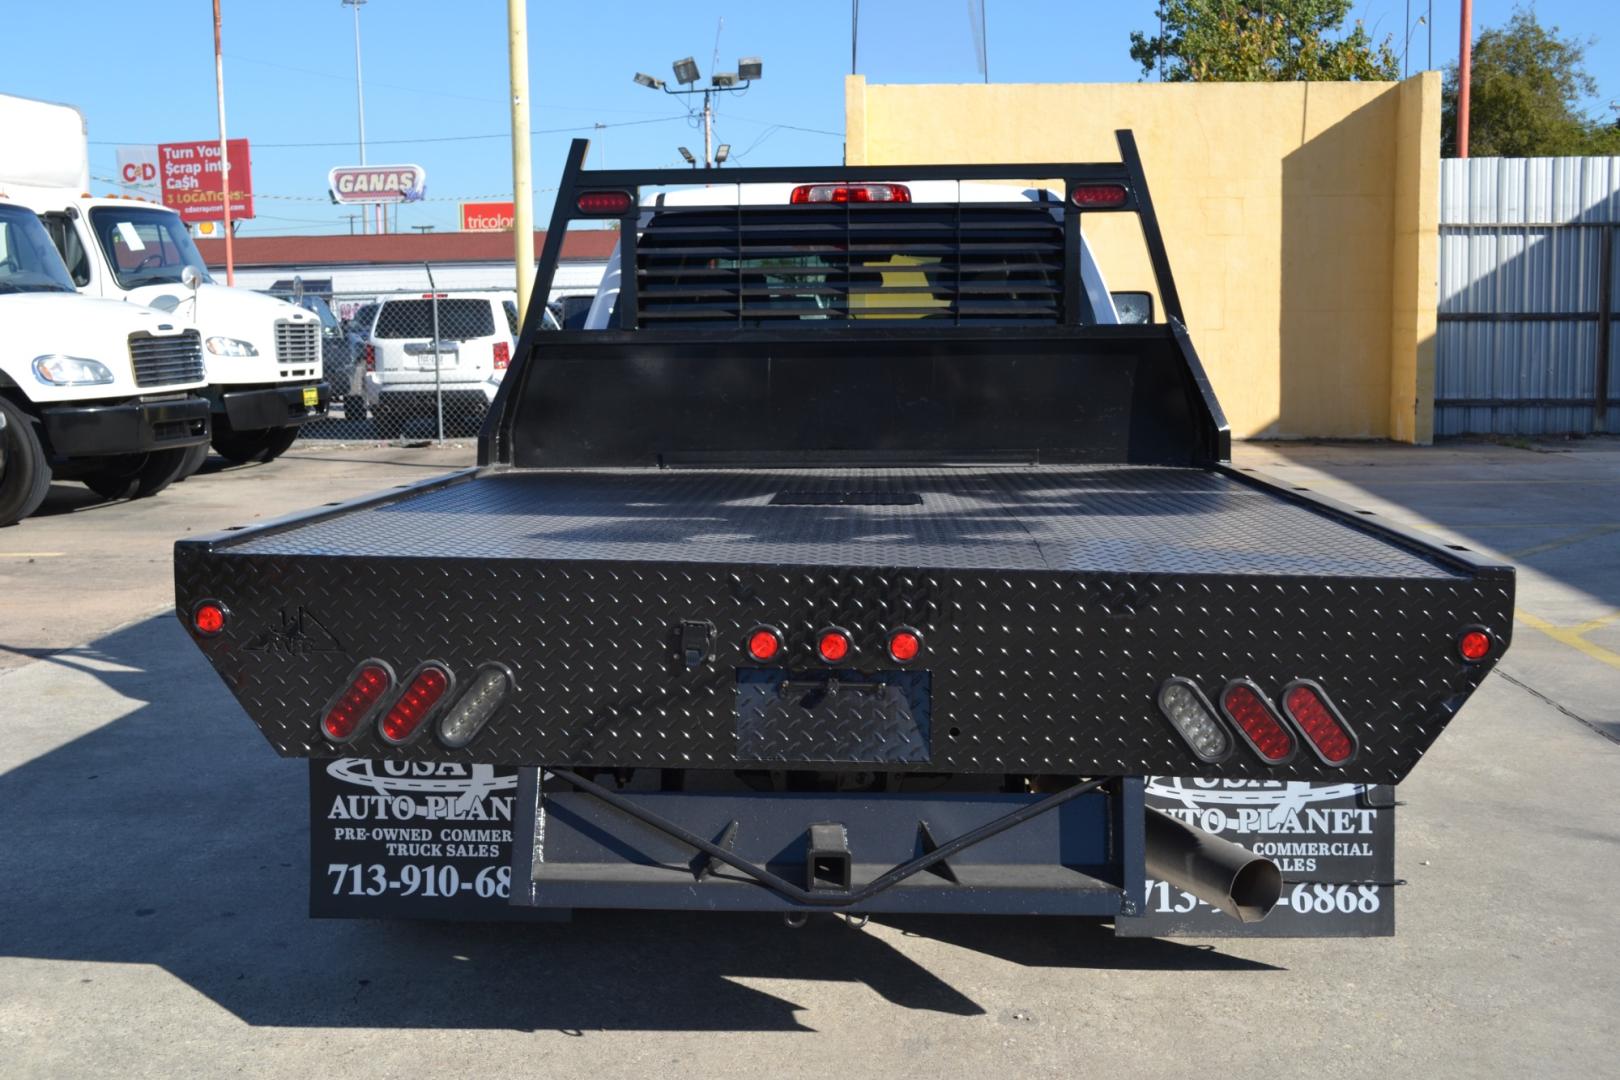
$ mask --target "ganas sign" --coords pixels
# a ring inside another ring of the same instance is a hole
[[[421,200],[425,193],[425,171],[418,165],[364,165],[332,168],[329,173],[329,189],[333,202],[341,204],[413,202]]]

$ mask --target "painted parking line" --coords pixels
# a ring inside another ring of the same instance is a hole
[[[0,558],[23,559],[49,558],[60,557],[64,555],[64,552],[0,552]]]
[[[1509,558],[1522,559],[1618,532],[1620,532],[1620,525],[1611,524],[1591,527],[1572,535],[1506,553]]]
[[[1609,666],[1620,669],[1620,654],[1586,640],[1584,635],[1620,619],[1620,611],[1570,627],[1559,627],[1521,609],[1515,609],[1515,620],[1538,631],[1559,642]]]

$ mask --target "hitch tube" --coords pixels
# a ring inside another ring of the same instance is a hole
[[[1146,869],[1148,873],[1247,923],[1259,922],[1270,912],[1280,897],[1282,885],[1281,873],[1274,861],[1257,855],[1242,846],[1185,823],[1165,813],[1150,808],[1144,809]]]

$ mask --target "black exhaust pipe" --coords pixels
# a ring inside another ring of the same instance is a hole
[[[1268,914],[1280,898],[1282,883],[1280,870],[1273,861],[1256,855],[1242,846],[1185,823],[1169,815],[1150,808],[1145,810],[1145,853],[1148,873],[1247,923],[1258,922]]]

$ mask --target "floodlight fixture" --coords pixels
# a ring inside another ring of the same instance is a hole
[[[659,90],[664,89],[665,85],[664,81],[644,73],[637,72],[634,77],[634,81],[638,84],[652,89]]]
[[[679,146],[677,149],[685,161],[695,167],[697,163],[696,159],[690,150],[683,146]]]
[[[711,84],[717,88],[728,88],[733,87],[737,84],[738,80],[736,73],[714,73],[711,78]]]
[[[762,59],[758,57],[747,57],[739,59],[737,76],[744,81],[752,81],[762,78]]]
[[[730,144],[722,143],[717,148],[715,152],[714,161],[716,165],[722,164],[728,159],[731,147]]]
[[[694,57],[688,57],[677,61],[672,64],[675,77],[681,85],[689,85],[696,82],[701,77]]]

